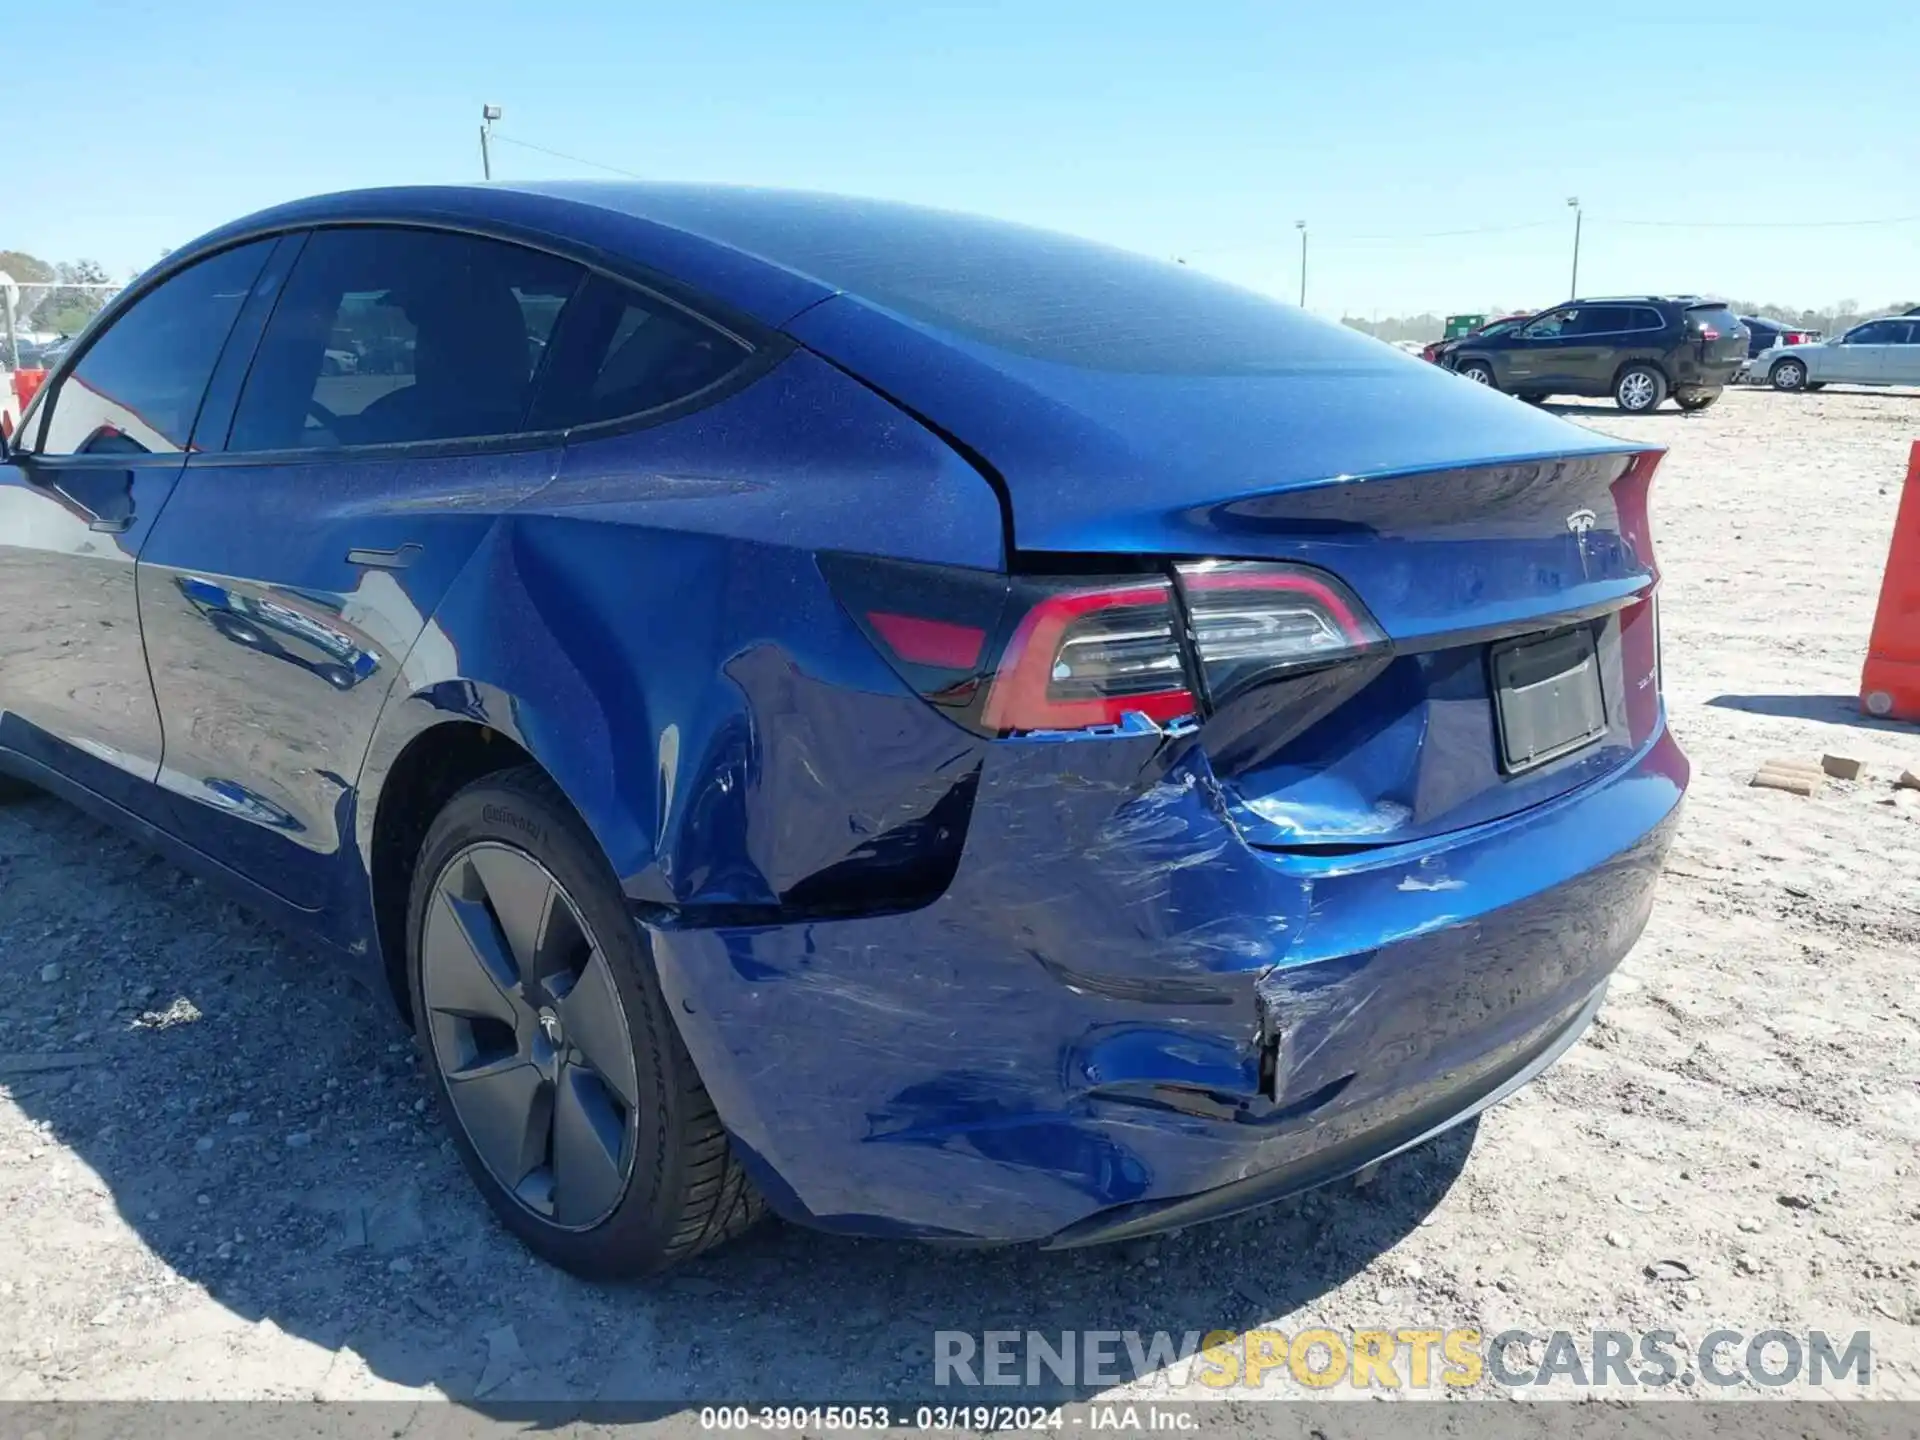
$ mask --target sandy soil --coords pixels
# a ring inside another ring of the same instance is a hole
[[[493,1226],[427,1105],[411,1042],[377,999],[328,971],[320,958],[119,837],[47,799],[0,810],[0,1399],[250,1397],[661,1400],[683,1407],[667,1424],[693,1433],[702,1398],[864,1399],[925,1394],[935,1330],[1462,1325],[1551,1329],[1871,1330],[1876,1396],[1920,1395],[1920,991],[1920,806],[1896,803],[1890,777],[1920,762],[1920,729],[1862,722],[1853,696],[1920,395],[1743,392],[1694,417],[1566,407],[1577,422],[1672,447],[1655,492],[1671,712],[1695,767],[1689,810],[1654,917],[1590,1036],[1539,1082],[1480,1123],[1390,1164],[1367,1189],[1344,1188],[1158,1242],[1088,1253],[956,1252],[830,1239],[776,1226],[657,1285],[595,1289],[533,1263]],[[1867,776],[1809,799],[1747,787],[1761,757],[1825,751],[1865,759]],[[1285,1428],[1269,1411],[1233,1406],[1241,1428]],[[1169,1379],[1149,1372],[1125,1389],[1146,1394]]]

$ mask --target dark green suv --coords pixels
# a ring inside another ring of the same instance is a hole
[[[1612,396],[1623,411],[1650,412],[1671,396],[1683,410],[1700,410],[1713,403],[1747,358],[1748,329],[1724,302],[1693,296],[1634,296],[1571,301],[1503,331],[1470,338],[1445,357],[1444,364],[1464,377],[1536,403],[1552,395]]]

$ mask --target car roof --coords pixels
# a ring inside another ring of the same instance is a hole
[[[326,224],[401,223],[444,225],[533,240],[560,251],[629,265],[689,287],[776,328],[831,295],[844,293],[884,304],[889,268],[912,268],[981,306],[991,306],[1007,266],[1035,272],[1068,263],[1071,254],[1156,264],[1091,242],[1003,221],[911,205],[813,192],[735,186],[618,181],[554,181],[382,188],[350,191],[299,200],[234,221],[171,256],[155,271],[173,269],[208,250],[256,234]]]
[[[1694,294],[1638,294],[1633,295],[1589,296],[1562,303],[1569,304],[1622,303],[1646,303],[1659,304],[1668,303],[1694,305],[1724,305],[1728,303],[1709,296]]]

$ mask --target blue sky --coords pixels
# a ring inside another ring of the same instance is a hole
[[[1298,282],[1298,218],[1309,221],[1309,308],[1362,315],[1546,304],[1567,293],[1574,194],[1583,200],[1582,291],[1691,290],[1802,304],[1920,298],[1920,11],[1914,0],[1570,5],[1442,3],[1049,3],[924,5],[837,0],[666,5],[639,0],[333,0],[317,5],[204,0],[165,6],[65,0],[15,7],[0,38],[14,74],[46,74],[44,85],[13,83],[0,244],[54,258],[96,257],[123,274],[223,220],[289,197],[352,185],[477,179],[479,105],[502,104],[496,177],[591,176],[608,173],[509,143],[518,140],[653,177],[781,185],[877,195],[1005,216],[1164,255],[1293,299]]]

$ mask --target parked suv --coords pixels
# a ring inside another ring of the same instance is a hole
[[[1535,402],[1555,394],[1613,397],[1622,410],[1639,413],[1653,410],[1671,395],[1683,410],[1700,410],[1713,403],[1747,360],[1748,329],[1725,303],[1694,296],[1641,296],[1573,301],[1542,313],[1526,324],[1498,333],[1489,332],[1461,343],[1442,363],[1469,379]]]

